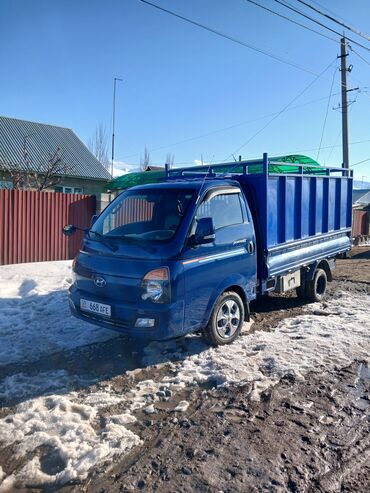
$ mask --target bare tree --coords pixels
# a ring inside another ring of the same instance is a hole
[[[74,167],[64,162],[61,148],[58,146],[54,152],[49,152],[47,156],[44,160],[40,160],[36,163],[32,163],[32,158],[28,152],[26,138],[24,142],[23,154],[24,168],[22,188],[32,188],[41,191],[52,187],[59,184],[68,173],[69,175],[73,168]]]
[[[110,170],[110,165],[108,155],[108,140],[106,128],[104,124],[100,123],[96,128],[93,137],[89,139],[88,144],[88,148],[103,165],[107,170]]]
[[[169,166],[169,168],[172,168],[174,163],[174,154],[168,153],[166,156],[166,164],[170,165]]]
[[[144,150],[144,157],[141,157],[140,162],[141,169],[144,171],[149,167],[150,163],[150,153],[146,146]]]
[[[2,181],[9,180],[9,178],[12,183],[12,188],[17,189],[21,189],[25,178],[25,174],[19,168],[12,164],[6,163],[1,163],[0,177]]]
[[[43,191],[59,184],[68,173],[72,170],[72,166],[67,165],[63,160],[62,156],[62,152],[59,146],[54,152],[49,152],[47,157],[43,160],[39,160],[34,164],[30,155],[27,150],[26,139],[25,139],[23,151],[23,161],[22,166],[11,164],[2,164],[2,170],[4,175],[9,175],[12,181],[14,189],[35,189],[38,191]]]

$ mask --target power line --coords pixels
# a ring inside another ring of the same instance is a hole
[[[360,36],[370,42],[370,38],[367,34],[363,33],[352,26],[348,25],[332,16],[313,6],[303,0],[297,0],[297,1],[313,10],[326,18],[339,25],[343,27]]]
[[[319,147],[316,160],[318,160],[320,152],[324,134],[327,120],[330,102],[332,96],[332,92],[335,79],[335,76],[337,72],[338,68],[336,67],[333,74],[332,81],[330,89],[329,96],[327,103],[325,116],[321,135]]]
[[[265,119],[278,114],[280,112],[274,112],[252,119],[247,120],[237,123],[221,128],[210,131],[206,133],[195,136],[189,137],[185,139],[166,145],[162,145],[158,147],[149,149],[149,152],[155,152],[161,150],[166,149],[189,142],[203,138],[207,137],[214,134],[229,130],[251,123]],[[314,99],[301,104],[290,107],[285,111],[290,111],[310,105],[328,99],[328,95],[320,98]],[[141,154],[139,152],[134,154],[126,155],[121,159],[125,159],[138,156]],[[339,95],[339,92],[332,94],[332,97]]]
[[[337,40],[318,31],[311,28],[292,19],[269,8],[256,2],[253,0],[246,0],[246,1],[259,7],[275,15],[303,28],[307,30],[317,34],[336,43],[337,43]]]
[[[308,15],[296,8],[286,2],[279,0],[273,0],[276,2],[281,5],[298,14],[323,27],[331,32],[332,32],[341,37],[344,35],[341,33],[327,26],[321,22]],[[346,36],[347,39],[353,43],[359,46],[368,51],[370,51],[370,48],[369,48],[354,40]],[[145,0],[140,0],[143,1]]]
[[[189,23],[214,34],[218,36],[222,37],[247,48],[269,57],[275,60],[316,76],[317,74],[309,69],[295,63],[265,50],[227,34],[205,25],[167,9],[146,0],[140,0],[141,2],[159,10],[184,21]]]
[[[352,52],[353,52],[363,61],[368,65],[370,66],[370,62],[368,61],[361,55],[355,50],[350,46],[352,45],[348,45],[348,46]]]
[[[287,155],[300,154],[306,152],[312,152],[317,150],[318,148],[316,147],[314,148],[309,148],[297,150],[286,152],[287,151],[281,152],[269,152],[269,155],[273,155],[278,156]],[[369,143],[370,139],[366,139],[368,140],[357,141],[348,143],[351,145],[356,145],[360,144]],[[261,157],[261,155],[255,155],[253,156],[246,157],[244,158],[243,156],[243,160],[257,159]],[[321,147],[321,149],[329,149],[333,147],[342,147],[342,145],[341,144],[337,144],[333,146],[332,145],[328,146]]]
[[[261,128],[256,132],[244,143],[239,147],[232,152],[224,161],[226,161],[235,154],[236,154],[243,148],[247,145],[257,136],[264,130],[277,118],[282,114],[303,94],[331,67],[336,61],[336,59],[332,62],[318,75],[301,91],[287,104],[274,116]]]
[[[349,166],[351,167],[361,164],[365,162],[370,161],[370,158],[366,158],[368,159],[365,159],[361,161],[355,163]]]

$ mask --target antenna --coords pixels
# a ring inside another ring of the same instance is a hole
[[[208,169],[204,176],[201,186],[199,189],[198,196],[196,200],[196,204],[198,204],[199,199],[200,201],[201,194],[203,190],[204,185],[207,177],[210,172],[211,166],[211,164],[209,164]]]

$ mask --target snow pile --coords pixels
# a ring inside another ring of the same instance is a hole
[[[34,361],[43,356],[59,351],[107,340],[118,335],[115,333],[78,320],[71,316],[68,305],[67,290],[72,281],[71,261],[57,261],[59,262],[36,263],[12,265],[0,267],[0,365],[21,361]]]
[[[13,399],[18,398],[26,399],[38,395],[66,392],[77,386],[85,386],[93,382],[83,379],[77,375],[70,375],[66,370],[58,370],[49,372],[42,372],[32,376],[23,373],[19,373],[7,376],[4,380],[0,382],[0,401],[8,402]]]
[[[99,413],[99,406],[79,402],[78,396],[72,393],[67,396],[50,396],[26,401],[18,406],[15,413],[8,416],[0,421],[0,435],[2,443],[12,447],[15,458],[33,457],[17,473],[9,476],[0,487],[0,492],[7,491],[13,487],[31,487],[46,484],[63,484],[72,480],[85,478],[90,470],[99,463],[110,460],[115,456],[126,453],[134,447],[141,443],[139,437],[126,428],[127,424],[134,421],[133,417],[126,415],[117,415],[104,419]],[[41,447],[50,452],[40,457],[36,452]],[[107,393],[107,404],[111,404]]]
[[[187,347],[183,352],[184,361],[179,365],[177,373],[173,376],[164,377],[162,384],[182,387],[211,381],[219,386],[248,382],[252,383],[252,399],[258,400],[262,392],[275,383],[284,375],[292,375],[301,380],[308,371],[323,371],[350,364],[354,359],[370,361],[370,297],[366,295],[362,296],[351,296],[347,293],[339,292],[337,300],[325,303],[325,310],[320,303],[308,305],[305,314],[281,322],[276,329],[270,332],[257,332],[239,338],[231,346],[205,349],[204,343],[198,337],[188,337]],[[171,341],[162,347],[163,361],[181,357],[181,350],[175,341]],[[161,351],[160,343],[152,343],[146,349],[145,362],[158,361],[157,351]]]

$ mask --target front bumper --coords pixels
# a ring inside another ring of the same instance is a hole
[[[117,331],[125,335],[136,338],[143,338],[153,340],[162,340],[169,339],[181,336],[185,334],[184,325],[184,301],[180,300],[169,304],[157,304],[149,302],[144,302],[135,304],[121,303],[103,298],[99,298],[92,294],[78,289],[73,284],[69,290],[69,303],[71,312],[75,317],[93,324],[109,329]],[[111,305],[111,317],[107,318],[91,313],[80,310],[80,298],[88,299],[92,301]],[[138,318],[147,318],[155,320],[154,327],[147,328],[135,327],[135,323]]]

